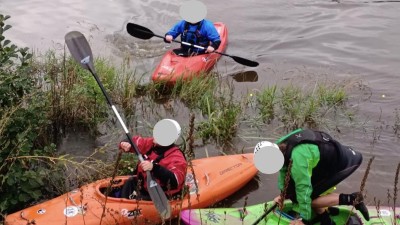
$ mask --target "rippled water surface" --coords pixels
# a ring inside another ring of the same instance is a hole
[[[257,81],[235,83],[236,91],[258,88],[271,84],[280,83],[292,78],[298,78],[300,84],[306,85],[310,79],[327,76],[332,80],[354,79],[358,81],[362,87],[368,87],[369,95],[352,105],[359,108],[364,120],[369,123],[362,129],[344,129],[338,137],[347,144],[352,145],[364,154],[364,164],[349,178],[339,186],[339,191],[350,192],[358,190],[368,161],[373,153],[376,157],[369,175],[366,187],[369,202],[373,203],[374,196],[386,203],[387,188],[393,189],[395,168],[400,161],[399,139],[394,133],[393,127],[396,122],[395,111],[399,106],[400,68],[400,2],[368,1],[291,0],[283,1],[240,0],[220,1],[203,0],[207,4],[209,20],[224,22],[228,26],[229,38],[227,53],[257,61],[261,64],[256,68],[248,68],[236,63],[230,57],[222,57],[217,66],[218,70],[226,76],[248,70],[254,71],[259,76]],[[145,41],[130,37],[125,30],[126,22],[133,22],[147,27],[157,34],[163,35],[179,18],[179,5],[181,1],[173,0],[168,1],[150,0],[137,1],[129,0],[0,0],[0,13],[13,16],[8,21],[13,27],[8,33],[8,37],[18,44],[41,50],[52,48],[59,50],[63,49],[64,35],[71,30],[78,30],[84,33],[90,41],[94,55],[111,55],[118,63],[125,55],[130,55],[132,64],[145,73],[150,73],[158,63],[163,53],[170,47],[157,38]],[[245,196],[249,195],[248,204],[253,204],[272,199],[277,194],[276,175],[261,175],[257,178],[262,182],[253,181],[242,190],[222,204],[229,206],[243,206]],[[243,144],[249,152],[258,140]],[[371,148],[371,142],[377,136],[377,143]],[[267,137],[270,132],[266,130],[260,136]],[[211,155],[220,154],[209,150]],[[200,153],[200,157],[206,154]]]

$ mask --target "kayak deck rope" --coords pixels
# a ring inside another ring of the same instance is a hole
[[[20,213],[20,217],[24,220],[27,221],[27,225],[36,225],[36,221],[34,219],[30,220],[25,217],[23,211]]]

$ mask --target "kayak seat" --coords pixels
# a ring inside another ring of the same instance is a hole
[[[108,192],[108,197],[112,197],[119,198],[121,194],[121,186],[117,186],[119,187],[112,187],[109,193]],[[100,192],[105,195],[106,195],[107,189],[109,187],[102,187],[101,189],[100,187]]]
[[[137,186],[137,181],[136,176],[132,176],[121,186],[120,195],[115,197],[130,199],[134,199],[147,201],[151,201],[151,199],[150,195],[147,191],[143,189],[138,190],[140,189]],[[168,200],[171,200],[180,199],[181,193],[179,192],[173,195],[167,195]]]
[[[172,50],[174,54],[184,57],[194,56],[204,54],[206,53],[196,53],[188,51],[186,51],[180,48],[176,48],[178,49],[174,49]]]

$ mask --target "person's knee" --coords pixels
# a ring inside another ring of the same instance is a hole
[[[325,212],[326,208],[315,208],[313,207],[314,212],[318,214],[321,214]]]

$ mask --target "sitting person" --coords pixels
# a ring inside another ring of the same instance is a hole
[[[348,146],[344,146],[325,133],[306,129],[298,129],[281,138],[276,142],[284,156],[284,165],[280,171],[278,188],[283,192],[284,185],[284,181],[289,161],[292,160],[291,175],[285,198],[291,199],[294,204],[292,210],[296,213],[295,217],[303,221],[293,221],[293,224],[298,223],[311,224],[312,214],[312,209],[317,214],[316,218],[321,222],[321,225],[335,225],[334,221],[330,217],[326,207],[338,205],[355,205],[355,208],[360,211],[366,220],[369,220],[369,216],[368,211],[363,201],[361,193],[357,192],[350,194],[345,194],[329,193],[332,188],[349,176],[359,167],[362,162],[362,155]],[[282,200],[279,195],[273,200],[279,204]]]
[[[206,49],[202,49],[182,44],[180,49],[174,49],[174,53],[178,55],[185,56],[195,55],[199,54],[210,53],[214,51],[218,48],[221,43],[220,36],[216,29],[214,25],[211,21],[204,19],[206,15],[206,8],[204,4],[198,1],[189,1],[182,5],[180,11],[183,19],[176,23],[165,35],[164,41],[169,43],[180,35],[181,35],[181,41],[200,46],[204,47]]]
[[[174,143],[168,146],[162,146],[156,143],[153,137],[146,138],[138,136],[134,136],[132,140],[137,146],[140,152],[145,160],[143,162],[139,162],[135,171],[136,176],[129,178],[122,188],[121,193],[121,197],[125,198],[134,199],[151,200],[147,191],[146,171],[150,171],[153,177],[163,189],[168,197],[175,197],[180,194],[184,185],[187,162],[183,153]],[[129,142],[125,140],[118,145],[120,149],[126,152],[135,152],[135,151]]]

